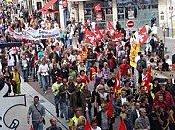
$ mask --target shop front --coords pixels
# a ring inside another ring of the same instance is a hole
[[[127,23],[130,19],[131,20],[134,22],[134,27],[131,29],[136,29],[146,24],[151,25],[151,21],[158,25],[159,23],[159,17],[158,4],[158,0],[139,0],[141,1],[135,0],[117,0],[117,18],[120,23],[121,23],[122,27],[126,28],[127,27]]]
[[[94,0],[92,1],[88,1],[84,2],[84,20],[89,20],[93,22],[99,23],[100,25],[104,27],[108,21],[113,21],[115,25],[116,20],[117,22],[118,20],[121,24],[123,28],[127,28],[127,23],[130,19],[131,20],[134,22],[134,27],[131,29],[136,29],[146,24],[151,25],[151,20],[155,18],[155,22],[158,26],[159,22],[159,17],[158,4],[158,0],[114,0]],[[114,5],[115,3],[115,7]],[[99,12],[98,10],[99,8]]]

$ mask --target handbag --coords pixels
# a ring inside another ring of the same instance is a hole
[[[36,105],[34,105],[36,109],[40,114],[42,116],[41,112],[39,111]],[[46,122],[44,118],[43,119],[42,121],[45,126]]]

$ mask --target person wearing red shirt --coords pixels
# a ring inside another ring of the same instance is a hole
[[[163,85],[159,88],[162,89],[156,93],[155,96],[154,100],[154,104],[157,104],[158,106],[162,105],[160,103],[160,99],[162,95],[163,100],[166,105],[166,109],[168,109],[169,111],[170,107],[170,106],[174,106],[174,101],[172,95],[170,94],[171,93],[165,90],[165,85]]]
[[[120,76],[123,77],[128,76],[128,72],[130,68],[130,67],[127,62],[126,59],[124,59],[122,64],[119,66]]]
[[[81,83],[85,83],[85,84],[89,83],[89,79],[87,75],[86,75],[84,70],[82,70],[81,69],[80,74]]]
[[[96,77],[97,72],[97,68],[94,64],[90,69],[90,79],[91,81],[94,80],[95,76]]]

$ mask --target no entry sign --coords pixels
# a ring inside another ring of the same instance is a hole
[[[132,28],[134,25],[134,21],[130,20],[127,22],[127,26],[128,28]]]

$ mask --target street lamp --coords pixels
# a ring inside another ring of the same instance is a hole
[[[174,37],[173,34],[174,36],[173,23],[173,11],[172,0],[170,0],[170,15],[171,27],[172,31],[171,29],[172,33],[172,39]]]

